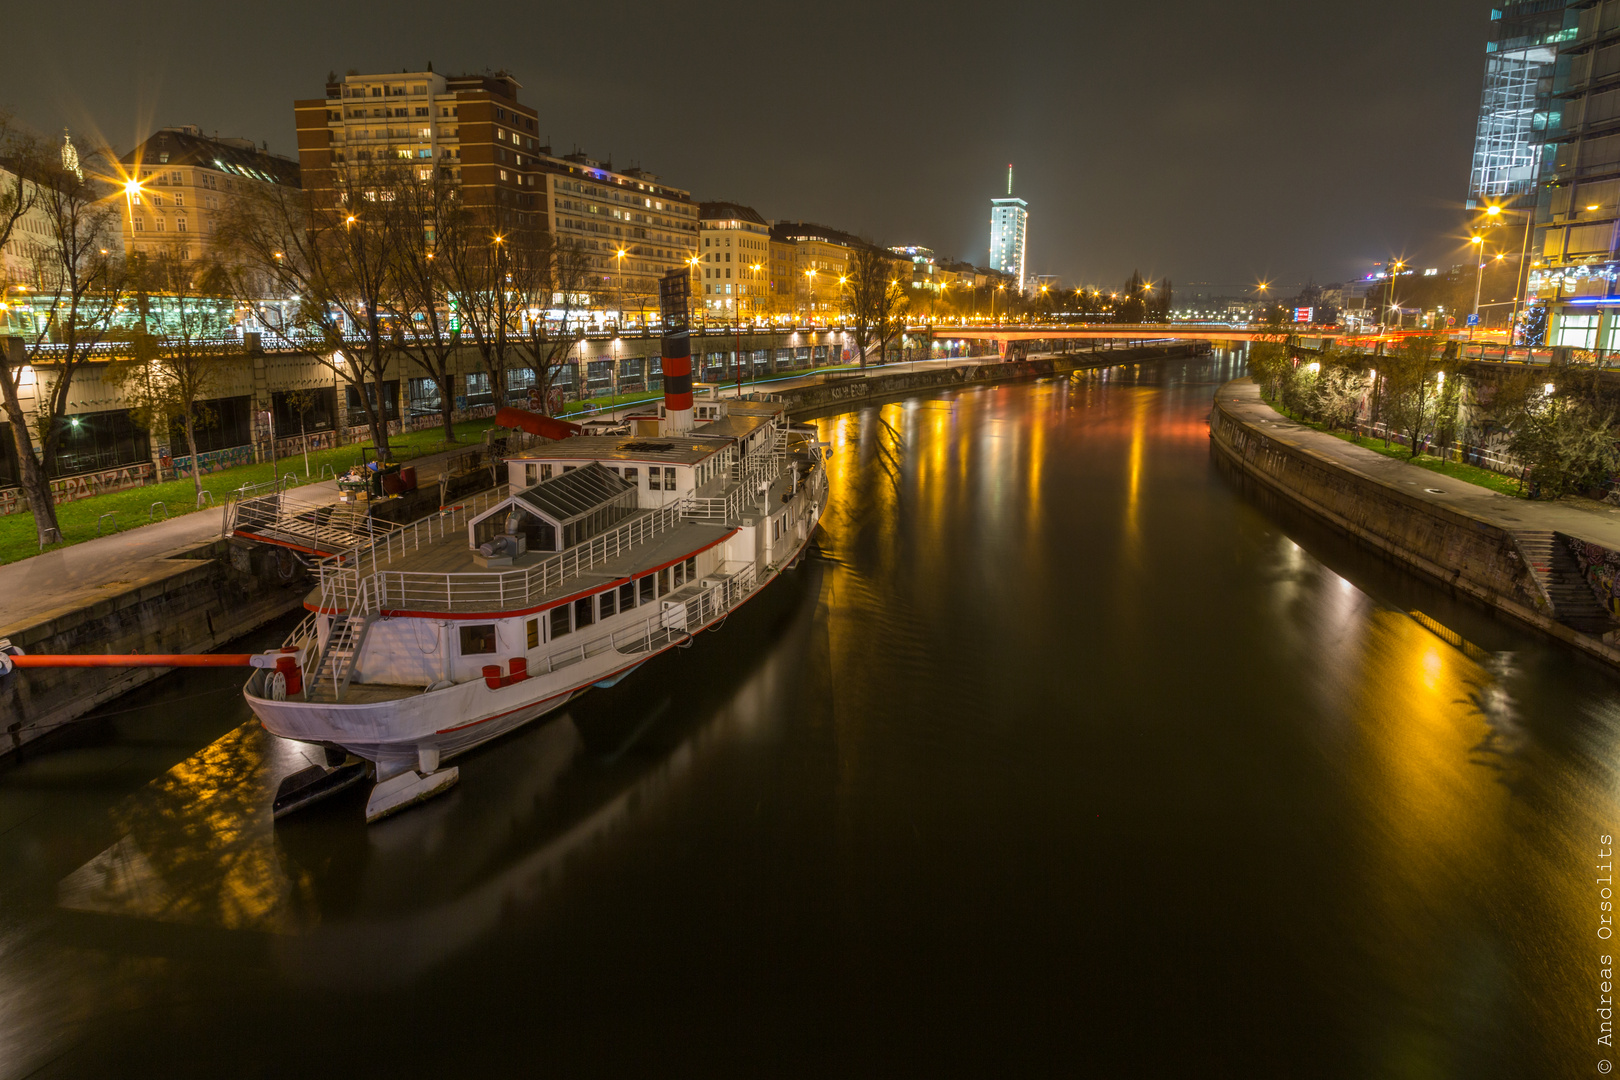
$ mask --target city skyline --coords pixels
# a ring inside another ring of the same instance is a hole
[[[1015,11],[982,42],[982,28],[961,9],[904,5],[871,10],[836,3],[811,12],[763,11],[758,25],[762,41],[785,33],[804,50],[822,94],[741,93],[713,121],[663,107],[665,63],[674,55],[701,65],[708,46],[695,31],[649,7],[625,7],[619,36],[606,54],[589,46],[594,31],[566,12],[495,36],[476,14],[427,40],[409,6],[381,28],[354,14],[324,12],[318,43],[303,32],[315,9],[296,2],[253,50],[240,50],[224,25],[192,21],[176,32],[160,7],[135,14],[93,2],[85,13],[108,48],[120,41],[120,64],[105,64],[98,45],[71,51],[57,38],[20,51],[5,107],[43,133],[69,125],[124,150],[161,126],[184,124],[269,143],[271,151],[295,157],[291,104],[331,72],[434,68],[451,73],[509,68],[538,113],[543,136],[557,149],[649,168],[701,199],[738,200],[774,217],[825,221],[885,243],[927,242],[945,256],[985,261],[982,201],[1002,189],[1004,162],[1019,161],[1021,194],[1042,208],[1039,256],[1027,269],[1078,282],[1115,283],[1139,266],[1146,276],[1215,281],[1234,290],[1259,280],[1344,278],[1391,253],[1444,266],[1449,253],[1427,239],[1455,232],[1466,194],[1488,19],[1472,0],[1417,6],[1373,2],[1365,11],[1371,37],[1337,34],[1335,13],[1284,6],[1241,22],[1192,4],[1171,4],[1170,18],[1135,10]],[[986,45],[1014,47],[1023,58],[996,93],[976,97],[951,92],[951,64],[983,53]],[[882,58],[886,40],[902,40],[938,61],[938,107],[918,108],[907,76]],[[1094,35],[1130,40],[1168,25],[1156,66],[1144,71],[1137,55],[1080,52]],[[1305,151],[1272,168],[1253,154],[1285,133],[1306,133]],[[232,81],[191,57],[231,55]],[[1415,176],[1409,185],[1389,185],[1382,177],[1390,159]],[[1254,225],[1281,217],[1294,227],[1286,237]],[[1411,127],[1386,120],[1417,109],[1429,119]],[[864,29],[845,47],[831,47],[849,25]],[[558,39],[587,43],[559,50]]]

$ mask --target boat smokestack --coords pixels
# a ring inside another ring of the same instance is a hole
[[[663,331],[661,345],[661,366],[665,398],[664,435],[686,434],[692,427],[693,405],[691,352],[689,322],[690,272],[685,267],[668,271],[660,281],[660,296]]]

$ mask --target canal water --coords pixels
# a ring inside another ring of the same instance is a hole
[[[1612,676],[1401,573],[1227,474],[1212,460],[1205,422],[1215,389],[1242,361],[1216,357],[923,397],[827,419],[833,500],[816,556],[695,645],[465,760],[454,793],[371,828],[362,824],[363,791],[273,828],[267,810],[276,781],[305,761],[251,725],[229,673],[183,672],[127,698],[58,746],[0,771],[0,1076],[442,1074],[853,1076],[1541,1077],[1598,1075],[1602,970],[1601,837],[1615,833],[1620,699]]]

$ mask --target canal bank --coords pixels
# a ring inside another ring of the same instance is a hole
[[[1620,513],[1597,513],[1567,505],[1512,498],[1390,458],[1287,419],[1264,402],[1254,381],[1244,378],[1227,383],[1217,392],[1210,419],[1210,438],[1217,453],[1246,476],[1396,562],[1615,667],[1620,667],[1620,623],[1614,616],[1620,604]]]

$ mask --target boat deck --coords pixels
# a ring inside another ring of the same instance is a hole
[[[345,689],[340,703],[347,705],[370,704],[399,700],[420,695],[426,691],[425,686],[420,686],[353,681]],[[330,679],[322,679],[319,684],[308,686],[306,701],[317,703],[335,703],[339,701],[334,692],[334,685]]]
[[[483,568],[475,562],[464,531],[454,532],[376,565],[376,572],[400,576],[388,578],[387,609],[453,613],[478,613],[499,609],[501,605],[521,598],[523,606],[537,606],[666,565],[724,539],[734,527],[691,521],[682,521],[622,553],[568,575],[540,591],[527,591],[521,586],[524,574],[557,557],[557,552],[531,552],[515,558],[511,566]],[[319,584],[306,597],[306,606],[318,610],[323,596]],[[361,566],[362,579],[374,572],[368,559]]]

